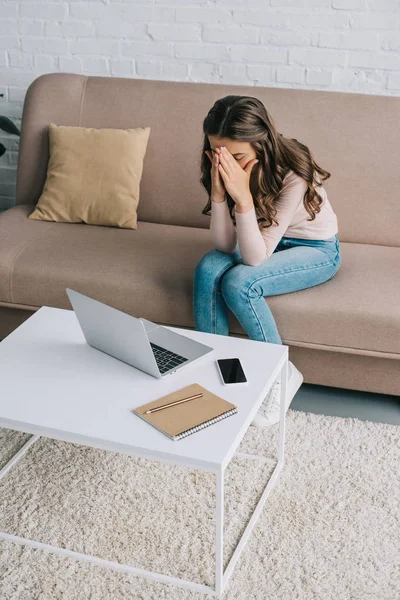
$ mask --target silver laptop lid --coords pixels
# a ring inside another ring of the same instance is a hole
[[[156,377],[162,378],[155,359],[144,325],[141,320],[119,310],[73,290],[65,288],[86,340],[89,345],[107,354]]]

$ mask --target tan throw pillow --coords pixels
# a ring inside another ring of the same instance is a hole
[[[58,126],[52,123],[49,126],[50,155],[44,188],[34,211],[29,215],[29,219],[110,226],[132,229],[137,229],[137,208],[139,200],[139,186],[142,175],[144,158],[150,133],[150,127],[142,127],[130,129],[100,129],[64,126]]]

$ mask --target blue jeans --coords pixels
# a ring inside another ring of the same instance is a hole
[[[338,270],[341,262],[339,240],[337,234],[326,240],[312,240],[282,237],[272,256],[257,266],[252,266],[243,264],[238,244],[231,254],[214,249],[204,255],[196,267],[193,282],[193,309],[196,330],[229,336],[228,317],[228,309],[231,310],[251,340],[282,344],[274,318],[265,297],[289,293],[312,287],[325,282],[332,278]]]

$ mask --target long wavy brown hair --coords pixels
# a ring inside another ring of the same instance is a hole
[[[292,170],[306,181],[308,186],[303,199],[304,207],[310,216],[309,221],[314,220],[323,200],[315,188],[332,175],[317,165],[308,147],[293,138],[287,138],[278,133],[271,117],[263,104],[259,99],[249,96],[228,95],[216,101],[204,120],[203,125],[204,140],[201,158],[201,176],[200,181],[208,193],[209,199],[201,214],[211,215],[211,162],[204,151],[211,150],[208,135],[245,142],[249,142],[254,149],[259,162],[253,166],[250,179],[250,190],[252,194],[259,226],[266,227],[277,224],[275,204],[283,185],[283,181],[288,172]],[[233,208],[236,204],[226,191],[227,202],[232,220],[236,224]],[[319,180],[314,178],[316,172],[320,175]]]

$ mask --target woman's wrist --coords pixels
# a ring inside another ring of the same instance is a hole
[[[225,195],[223,196],[217,196],[215,197],[211,196],[211,201],[215,203],[223,203],[226,199]]]
[[[245,199],[241,202],[240,203],[236,202],[235,205],[235,213],[242,214],[240,213],[245,213],[249,212],[253,207],[254,209],[254,202],[252,196],[249,196],[249,197]]]

